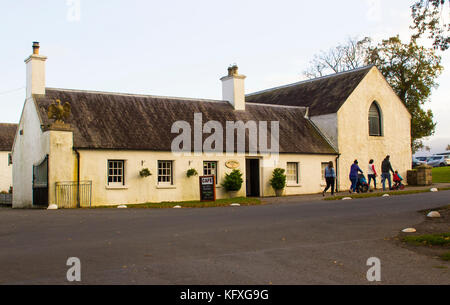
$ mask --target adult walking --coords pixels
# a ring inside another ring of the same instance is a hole
[[[332,197],[334,195],[334,191],[336,175],[333,165],[333,163],[334,162],[330,161],[324,171],[325,171],[326,186],[326,187],[323,192],[323,196],[325,196],[325,194],[330,187],[331,187],[331,193]]]
[[[388,154],[384,160],[383,159],[382,166],[382,171],[381,180],[383,191],[385,191],[386,190],[385,185],[386,179],[388,180],[389,188],[390,191],[392,188],[391,174],[390,173],[391,171],[394,175],[394,171],[392,168],[390,161],[390,157]]]
[[[351,167],[349,176],[351,183],[351,187],[349,191],[349,193],[356,192],[358,180],[358,174],[359,172],[363,173],[363,171],[359,168],[357,159],[355,160]]]
[[[368,184],[370,189],[371,180],[372,181],[373,179],[374,184],[374,188],[376,191],[376,181],[377,173],[375,169],[374,162],[374,161],[372,158],[369,162],[368,171]]]

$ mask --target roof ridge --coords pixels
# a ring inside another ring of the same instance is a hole
[[[161,99],[167,99],[184,101],[188,101],[211,102],[218,102],[229,103],[228,101],[222,100],[207,99],[197,98],[179,97],[169,96],[164,96],[145,94],[138,94],[128,93],[114,92],[102,91],[90,90],[72,89],[58,88],[46,87],[46,89],[53,90],[73,92],[79,92],[97,94],[105,94],[124,96],[145,97]]]
[[[6,125],[17,126],[20,124],[16,123],[1,123],[0,121],[0,126],[4,125],[2,126]]]
[[[288,108],[295,108],[305,110],[310,107],[303,106],[285,105],[275,104],[271,104],[257,103],[249,102],[249,105],[254,106],[254,105],[259,106],[271,107]]]
[[[368,65],[366,66],[357,68],[350,70],[340,72],[327,75],[311,79],[304,80],[297,82],[289,84],[283,85],[262,90],[245,95],[247,96],[251,96],[256,95],[267,92],[285,88],[292,87],[303,84],[320,80],[328,78],[342,75],[368,69],[368,70],[374,67],[376,65]]]

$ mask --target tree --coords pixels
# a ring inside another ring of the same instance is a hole
[[[414,26],[410,27],[416,31],[412,39],[416,39],[420,37],[425,33],[429,34],[428,38],[432,39],[435,48],[439,48],[443,51],[448,49],[450,46],[450,39],[449,35],[450,29],[450,22],[448,12],[445,12],[445,5],[450,3],[448,0],[417,0],[415,4],[411,7]]]
[[[366,60],[368,47],[372,40],[366,36],[366,38],[359,40],[355,38],[349,38],[346,43],[338,45],[337,47],[332,48],[327,51],[321,51],[317,56],[316,54],[311,62],[310,60],[309,68],[302,73],[309,79],[320,77],[332,73],[337,73],[357,68],[363,66]]]
[[[442,58],[436,55],[434,50],[417,45],[416,41],[413,38],[410,43],[406,44],[402,43],[399,37],[395,36],[383,41],[375,46],[369,47],[367,63],[376,65],[398,96],[405,104],[412,116],[411,133],[412,141],[411,145],[414,152],[423,147],[422,138],[433,135],[436,124],[433,121],[433,114],[431,110],[425,111],[422,107],[429,99],[432,92],[432,88],[437,88],[436,80],[443,68],[440,64]]]

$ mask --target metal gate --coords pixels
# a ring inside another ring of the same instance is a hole
[[[59,208],[68,208],[87,207],[91,207],[92,187],[92,181],[80,181],[79,183],[75,181],[71,181],[67,182],[56,182],[56,203]]]
[[[33,166],[33,206],[48,206],[48,154],[41,163]]]

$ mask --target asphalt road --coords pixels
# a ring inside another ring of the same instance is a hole
[[[368,257],[378,257],[381,261],[381,284],[450,284],[450,264],[403,248],[386,239],[395,236],[401,229],[422,222],[423,216],[416,211],[450,204],[450,191],[445,192],[343,201],[329,201],[276,204],[263,206],[196,209],[107,209],[46,211],[0,209],[0,284],[66,284],[67,260],[70,256],[81,259],[81,284],[370,284],[366,279]]]

